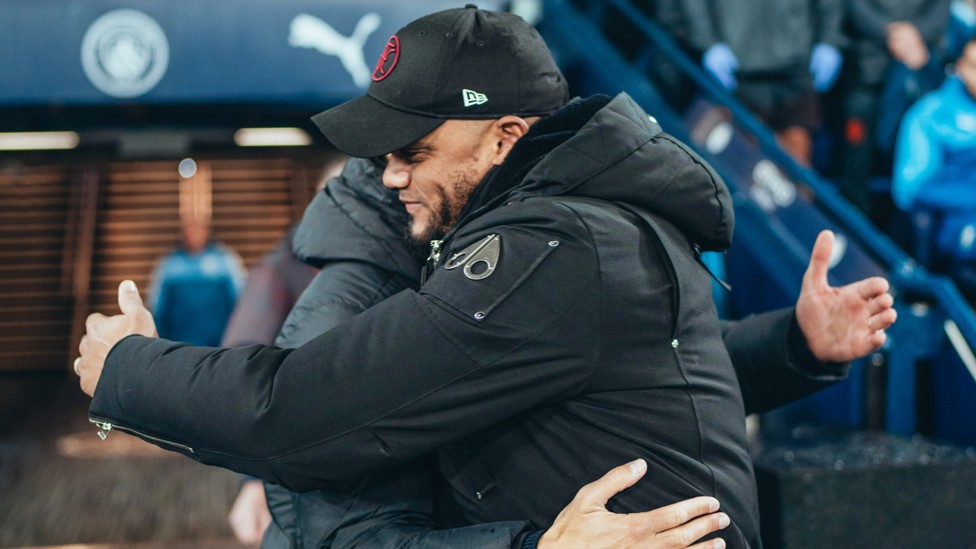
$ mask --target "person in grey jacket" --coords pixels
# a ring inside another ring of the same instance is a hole
[[[702,64],[723,86],[732,91],[774,130],[781,145],[799,161],[809,165],[812,157],[812,133],[819,128],[821,121],[818,93],[827,91],[834,85],[843,61],[841,51],[845,41],[841,31],[843,8],[841,0],[681,0],[680,5],[686,29],[685,39],[693,49],[702,55]]]
[[[730,195],[711,170],[685,147],[662,132],[628,97],[595,97],[566,103],[565,84],[535,32],[502,15],[470,8],[437,13],[410,24],[388,43],[368,96],[327,112],[317,120],[338,148],[364,158],[392,150],[382,179],[407,206],[414,240],[432,240],[429,273],[419,292],[403,291],[295,350],[256,347],[218,351],[136,336],[117,341],[125,333],[151,334],[151,317],[126,301],[120,318],[92,318],[77,366],[83,389],[94,394],[90,417],[104,429],[125,429],[200,460],[247,472],[297,490],[324,488],[334,481],[387,471],[436,449],[444,486],[438,492],[439,527],[520,518],[542,528],[572,499],[577,486],[636,454],[649,458],[655,482],[640,482],[613,500],[615,510],[631,511],[698,495],[716,496],[732,521],[724,535],[731,546],[759,546],[754,483],[744,441],[742,397],[712,304],[709,276],[697,259],[697,250],[727,247],[733,229]],[[871,279],[839,290],[826,286],[826,261],[820,256],[810,276],[814,289],[797,305],[796,320],[810,351],[819,360],[848,360],[878,347],[895,315],[883,279]],[[558,545],[559,529],[525,539]]]

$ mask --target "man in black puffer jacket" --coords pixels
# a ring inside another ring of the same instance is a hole
[[[368,159],[351,159],[339,177],[332,179],[307,210],[295,236],[295,255],[322,270],[291,312],[275,345],[286,348],[297,347],[402,289],[417,287],[422,260],[400,236],[409,219],[395,193],[381,186],[381,164]],[[492,523],[445,531],[432,531],[431,481],[426,463],[417,463],[412,476],[405,474],[395,478],[346,483],[323,490],[296,494],[270,482],[265,488],[274,519],[262,546],[267,549],[294,548],[394,547],[398,548],[469,547],[506,549],[532,526],[526,521]],[[732,350],[733,363],[743,392],[746,413],[758,413],[832,384],[846,375],[847,364],[823,364],[810,354],[789,308],[723,324],[723,338]],[[744,334],[755,334],[756,344]]]
[[[92,320],[78,366],[83,389],[94,394],[90,417],[105,429],[124,429],[205,462],[232,468],[300,491],[395,468],[436,449],[444,485],[438,494],[438,526],[527,518],[535,529],[548,525],[579,487],[615,465],[642,456],[653,476],[614,498],[611,510],[629,512],[701,495],[715,496],[733,522],[721,535],[731,547],[760,546],[755,487],[745,443],[743,401],[711,299],[710,280],[697,255],[699,249],[726,249],[733,226],[730,195],[715,175],[695,154],[666,134],[628,97],[594,97],[567,103],[565,84],[538,35],[520,19],[471,7],[430,15],[406,26],[388,44],[367,96],[321,114],[316,121],[338,148],[365,158],[390,152],[383,179],[406,206],[415,240],[431,240],[430,275],[418,291],[403,291],[295,350],[259,347],[208,350],[135,335],[116,343],[125,333],[151,333],[151,319],[126,304],[122,317]],[[812,331],[802,303],[797,308],[798,325],[816,359],[845,361],[878,346],[894,316],[883,279],[840,290],[836,311],[828,311]],[[823,347],[834,320],[851,320],[858,320],[842,345]],[[558,544],[559,532],[550,531],[539,542]]]

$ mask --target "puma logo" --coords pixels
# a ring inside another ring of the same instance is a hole
[[[307,14],[299,14],[291,22],[288,42],[291,46],[317,50],[323,54],[337,57],[356,85],[361,88],[367,87],[371,78],[371,71],[366,63],[363,48],[367,38],[380,27],[381,19],[379,14],[371,12],[364,15],[356,25],[352,35],[347,37],[339,33],[323,20]]]

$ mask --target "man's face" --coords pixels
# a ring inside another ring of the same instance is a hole
[[[210,233],[209,226],[205,223],[197,221],[186,221],[182,227],[182,242],[185,249],[192,253],[196,253],[204,249],[209,239]]]
[[[976,42],[970,41],[965,48],[961,56],[956,63],[956,71],[958,75],[963,82],[969,94],[976,100]]]
[[[458,220],[461,212],[471,195],[496,160],[497,142],[492,131],[493,121],[448,120],[432,132],[411,145],[387,155],[387,165],[383,175],[383,182],[386,187],[399,191],[399,197],[411,218],[409,232],[412,239],[419,244],[426,244],[431,240],[442,237]]]

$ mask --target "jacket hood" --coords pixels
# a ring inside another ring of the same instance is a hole
[[[574,100],[563,109],[539,121],[514,147],[503,165],[489,175],[471,199],[486,205],[538,196],[564,195],[599,199],[630,204],[662,217],[676,226],[703,250],[725,250],[730,245],[734,226],[734,217],[730,193],[722,180],[706,162],[682,143],[668,134],[625,93],[613,98],[598,96]]]
[[[293,248],[295,256],[307,263],[320,268],[330,261],[361,261],[411,279],[418,279],[422,263],[422,252],[409,242],[405,232],[409,219],[395,192],[387,189],[382,185],[382,168],[370,159],[351,158],[347,163],[340,175],[328,181],[324,190],[317,194],[306,210],[295,234]]]

